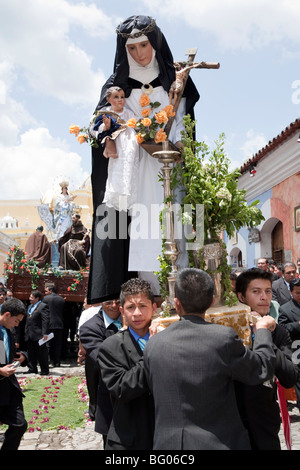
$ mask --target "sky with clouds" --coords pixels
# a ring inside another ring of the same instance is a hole
[[[198,140],[205,140],[212,148],[219,134],[224,132],[226,136],[226,151],[234,166],[239,166],[300,116],[300,72],[299,68],[300,50],[300,2],[296,0],[175,0],[115,0],[111,2],[100,0],[8,0],[1,3],[0,30],[0,199],[40,198],[63,176],[68,178],[71,189],[80,186],[92,171],[89,144],[80,145],[68,131],[70,124],[87,125],[98,101],[102,85],[112,72],[115,52],[116,36],[115,30],[120,21],[132,15],[144,14],[154,17],[167,39],[175,60],[184,60],[186,50],[194,46],[198,49],[196,57],[198,61],[220,62],[220,70],[192,70],[191,75],[201,96],[195,108]]]

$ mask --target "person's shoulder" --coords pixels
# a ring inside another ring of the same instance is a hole
[[[49,296],[50,298],[52,297],[54,299],[65,302],[65,299],[59,294],[55,292],[55,293],[50,294]]]
[[[279,306],[279,313],[283,312],[285,313],[289,313],[294,307],[294,303],[292,299],[291,300],[287,302],[282,305]]]
[[[85,316],[89,315],[87,310],[82,312],[82,318],[83,322],[81,326],[80,327],[80,331],[88,331],[86,332],[93,331],[98,331],[105,330],[105,325],[102,312],[101,308],[97,313],[90,317],[88,317],[85,321]]]
[[[42,300],[43,302],[52,301],[56,299],[60,299],[64,301],[63,296],[62,298],[59,294],[55,293],[50,293],[52,294],[48,294],[44,296]]]
[[[272,288],[276,288],[282,284],[283,283],[283,279],[282,277],[272,282]]]
[[[105,339],[100,347],[100,349],[109,349],[118,347],[122,344],[124,343],[124,339],[128,334],[129,336],[129,332],[126,328],[126,330],[120,330],[114,334]]]
[[[46,302],[42,301],[41,301],[39,305],[37,306],[37,310],[49,310],[49,306]]]
[[[184,334],[184,330],[189,330],[191,335],[199,335],[199,328],[206,335],[222,335],[235,334],[235,330],[226,326],[219,324],[210,322],[205,320],[205,319],[190,315],[186,317],[173,323],[157,334],[153,336],[153,339],[158,338],[162,341],[167,340],[169,336]]]

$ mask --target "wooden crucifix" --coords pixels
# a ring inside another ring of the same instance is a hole
[[[169,94],[170,102],[173,106],[174,113],[175,113],[173,117],[169,118],[164,130],[168,137],[173,122],[178,108],[182,97],[184,92],[185,86],[191,69],[201,68],[212,69],[220,69],[220,63],[203,62],[193,62],[197,52],[197,48],[192,48],[185,51],[188,58],[186,62],[175,62],[174,64],[176,71],[176,79],[172,86]]]
[[[197,48],[192,48],[185,51],[188,58],[186,62],[174,62],[176,73],[176,80],[172,85],[169,94],[170,102],[173,106],[174,116],[170,117],[164,129],[168,139],[168,137],[180,103],[181,99],[183,95],[186,83],[191,69],[201,68],[212,69],[219,69],[220,65],[219,63],[203,62],[194,62],[194,59],[197,52]],[[157,144],[152,141],[146,141],[140,144],[151,156],[157,151],[159,144]],[[167,140],[169,148],[173,150],[178,152],[179,150],[171,141]]]

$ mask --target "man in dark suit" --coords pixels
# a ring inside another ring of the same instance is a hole
[[[297,405],[300,410],[300,357],[299,353],[300,327],[300,278],[294,278],[290,283],[290,288],[292,299],[288,302],[283,305],[279,308],[279,312],[278,323],[284,326],[288,331],[291,337],[293,344],[293,349],[297,350],[296,355],[296,361],[298,368],[298,379],[295,388],[297,399]]]
[[[98,312],[91,318],[82,324],[79,329],[79,333],[80,343],[84,351],[85,357],[85,367],[87,383],[90,397],[95,397],[94,400],[96,404],[94,413],[95,425],[95,431],[102,434],[104,447],[105,447],[107,438],[108,430],[111,423],[113,412],[109,393],[101,377],[98,361],[97,362],[99,348],[105,339],[118,332],[122,325],[120,310],[120,302],[118,298],[113,300],[102,302],[102,307],[98,306]]]
[[[272,377],[275,357],[270,333],[277,325],[272,317],[261,319],[257,324],[254,352],[245,347],[232,328],[216,324],[205,322],[205,312],[213,303],[214,284],[212,279],[206,272],[193,268],[187,268],[178,273],[175,286],[175,307],[181,319],[162,331],[151,337],[144,351],[144,369],[155,404],[155,419],[154,450],[202,450],[249,449],[250,445],[247,433],[242,424],[236,401],[234,379],[254,385]]]
[[[49,332],[53,332],[54,336],[50,343],[50,357],[53,363],[54,368],[60,366],[62,348],[63,334],[64,323],[63,320],[63,316],[65,301],[61,296],[56,293],[56,289],[53,284],[49,284],[45,286],[45,295],[43,298],[43,302],[47,304],[49,308],[50,313]]]
[[[272,281],[274,281],[278,279],[280,277],[272,271],[272,267],[274,270],[274,264],[273,260],[269,261],[266,257],[261,257],[263,258],[259,258],[257,262],[257,266],[258,268],[264,270],[262,271],[272,272]]]
[[[0,310],[1,312],[2,305],[5,300],[6,296],[6,290],[4,288],[0,288]]]
[[[249,434],[252,450],[280,450],[280,440],[278,435],[280,428],[281,420],[279,407],[277,401],[277,387],[276,382],[272,377],[269,381],[253,386],[246,385],[241,383],[236,384],[237,397],[240,411],[243,422]],[[266,318],[270,317],[270,311],[272,295],[272,273],[265,272],[255,268],[248,270],[240,275],[236,284],[236,291],[239,301],[251,307],[251,313],[257,318]],[[297,380],[298,371],[292,360],[291,338],[287,331],[281,325],[277,325],[275,329],[272,333],[272,339],[276,358],[274,368],[274,374],[280,385],[286,388],[290,388],[296,384]]]
[[[143,354],[144,344],[148,341],[150,334],[149,329],[156,306],[150,284],[146,281],[139,279],[131,279],[122,285],[120,294],[121,312],[127,328],[106,339],[100,347],[98,358],[102,379],[110,394],[113,408],[113,415],[111,424],[109,428],[105,450],[148,450],[152,449],[154,422],[154,414],[153,401],[150,395],[144,372],[143,361]]]
[[[291,300],[290,287],[290,281],[296,277],[296,267],[294,263],[290,262],[286,262],[283,266],[283,276],[277,280],[273,282],[272,287],[272,299],[277,301],[281,305]]]
[[[17,368],[12,366],[13,361],[18,360],[23,366],[27,362],[26,353],[21,352],[16,354],[15,350],[14,339],[10,330],[18,326],[26,314],[26,310],[24,304],[18,299],[9,299],[2,304],[2,309],[0,313],[0,422],[9,425],[5,433],[5,438],[0,450],[17,450],[19,446],[21,439],[27,428],[27,423],[25,419],[22,402],[23,394],[15,374]]]
[[[49,373],[48,350],[46,342],[39,346],[39,339],[47,340],[49,332],[49,327],[50,313],[48,305],[41,301],[42,295],[37,289],[31,293],[29,298],[30,304],[27,315],[25,329],[25,341],[27,341],[29,364],[28,362],[29,373],[37,373],[37,363],[39,362],[41,369],[41,375],[48,375]]]

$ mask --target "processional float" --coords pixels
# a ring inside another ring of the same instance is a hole
[[[164,224],[165,230],[164,253],[171,264],[171,270],[168,276],[168,286],[169,294],[165,302],[165,308],[169,313],[174,312],[175,283],[178,269],[176,264],[179,253],[175,236],[173,204],[172,201],[173,192],[171,188],[171,173],[175,164],[179,163],[181,159],[181,152],[171,141],[167,140],[161,144],[161,150],[157,150],[158,144],[151,142],[146,142],[141,145],[153,158],[157,158],[162,165],[162,173],[164,193]],[[186,62],[175,62],[176,75],[176,79],[170,91],[170,101],[173,106],[174,115],[169,118],[164,130],[168,137],[180,103],[188,78],[189,74],[192,69],[219,69],[220,63],[200,62],[193,62],[197,51],[196,47],[185,51],[188,58]]]

